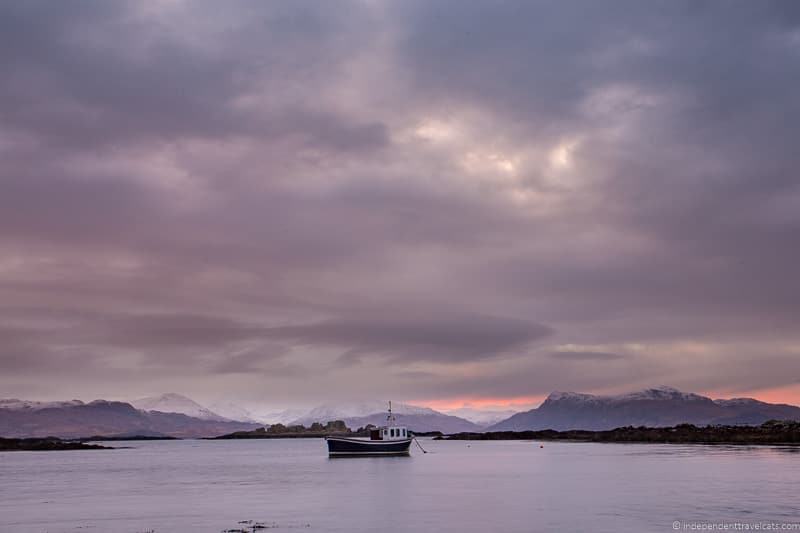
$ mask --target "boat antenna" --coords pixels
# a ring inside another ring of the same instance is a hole
[[[389,407],[388,411],[387,422],[391,422],[394,423],[394,418],[392,412],[391,399],[389,402]]]

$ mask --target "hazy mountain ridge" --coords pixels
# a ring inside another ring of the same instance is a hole
[[[670,387],[659,387],[621,395],[605,396],[567,392],[554,392],[537,408],[517,414],[486,429],[486,431],[518,431],[552,429],[561,431],[574,429],[605,430],[626,426],[666,427],[686,423],[701,425],[713,424],[744,425],[757,425],[772,419],[791,420],[800,420],[800,407],[783,404],[771,404],[748,398],[740,398],[728,400],[715,400],[698,394],[683,392]]]
[[[435,412],[431,414],[404,414],[395,415],[396,423],[406,427],[412,431],[419,432],[440,431],[444,433],[451,433],[475,431],[482,431],[483,427],[465,419],[450,415]],[[386,425],[387,413],[376,413],[371,415],[344,419],[345,425],[354,430],[369,424],[377,426]]]
[[[354,429],[370,424],[378,426],[386,423],[388,402],[376,401],[346,404],[324,405],[313,409],[303,416],[295,420],[290,424],[309,426],[315,422],[324,423],[335,420],[343,420],[349,428]],[[417,432],[440,431],[447,433],[465,431],[479,431],[482,427],[462,418],[442,413],[430,408],[397,402],[393,402],[391,407],[397,423]]]
[[[372,415],[381,414],[385,417],[388,410],[388,402],[380,401],[368,401],[364,402],[322,405],[314,408],[291,422],[294,425],[309,425],[315,422],[324,423],[330,420],[342,420],[366,417]],[[394,415],[429,415],[442,414],[430,408],[397,402],[392,402],[392,408]]]
[[[442,411],[445,414],[455,416],[469,421],[480,426],[486,427],[495,424],[512,416],[518,412],[514,410],[483,410],[466,407],[460,407],[462,408],[450,409]]]
[[[229,420],[241,422],[246,422],[264,424],[265,422],[261,417],[247,409],[233,402],[225,401],[212,403],[208,409],[212,412]]]
[[[286,425],[291,424],[308,413],[308,409],[291,408],[278,411],[257,411],[255,416],[266,425],[276,424],[278,423]]]

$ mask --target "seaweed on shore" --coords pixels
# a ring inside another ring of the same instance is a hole
[[[293,529],[302,528],[304,529],[312,527],[310,524],[292,525],[280,525],[274,522],[270,523],[251,520],[243,520],[238,522],[238,526],[231,529],[225,529],[220,533],[254,533],[261,530],[270,529]]]

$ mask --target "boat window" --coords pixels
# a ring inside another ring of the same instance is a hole
[[[395,431],[393,427],[390,431],[391,431],[391,437],[395,437]]]
[[[406,430],[404,427],[402,430],[402,436],[405,437],[406,435]]]

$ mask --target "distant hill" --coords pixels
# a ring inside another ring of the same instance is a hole
[[[551,429],[560,431],[573,429],[592,430],[605,430],[626,426],[668,427],[686,423],[698,425],[716,424],[737,425],[757,425],[773,419],[784,420],[800,420],[800,407],[783,404],[771,404],[748,398],[725,400],[716,400],[696,394],[683,392],[669,387],[659,387],[638,392],[614,396],[604,396],[567,392],[554,392],[537,408],[514,415],[487,428],[486,431],[518,431]]]
[[[215,436],[236,431],[257,428],[255,424],[197,418],[178,413],[138,410],[128,403],[99,400],[88,403],[78,401],[45,403],[14,401],[18,403],[0,400],[0,437],[41,437],[52,436],[64,438],[76,438],[96,435],[105,436],[128,435],[163,435],[186,438]]]
[[[375,401],[352,404],[326,405],[315,408],[305,415],[291,422],[291,425],[300,425],[309,426],[315,422],[324,423],[335,420],[343,420],[349,428],[355,430],[368,424],[383,425],[386,421],[388,402]],[[462,418],[444,414],[429,408],[401,403],[392,403],[393,412],[398,423],[418,432],[439,431],[446,433],[468,431],[479,431],[482,427]]]

